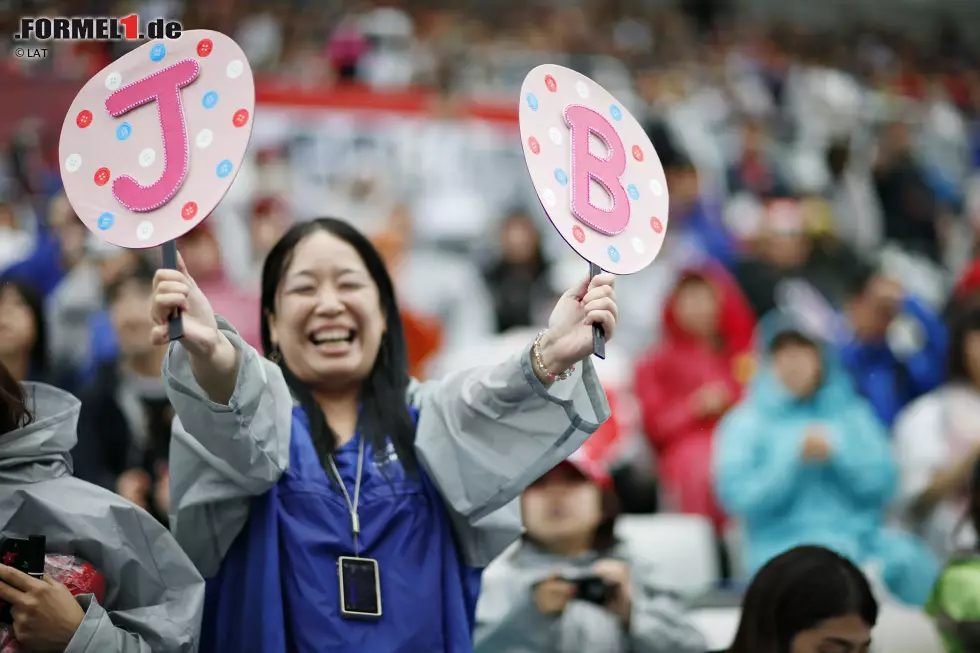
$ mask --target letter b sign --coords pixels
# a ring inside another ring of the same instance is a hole
[[[622,141],[615,129],[602,115],[587,107],[579,105],[570,105],[564,111],[565,120],[571,131],[571,211],[578,219],[603,234],[613,236],[625,230],[630,220],[630,199],[620,180],[626,169],[627,161]],[[603,209],[596,205],[592,196],[592,181],[600,185],[611,197],[612,209]],[[608,157],[601,158],[592,152],[590,145],[590,133],[599,138],[608,149]]]

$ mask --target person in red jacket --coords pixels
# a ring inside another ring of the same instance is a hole
[[[751,371],[751,350],[755,319],[751,308],[734,281],[719,265],[685,270],[665,304],[663,318],[663,339],[641,358],[636,370],[634,389],[641,408],[644,431],[657,456],[658,471],[667,505],[686,513],[704,515],[710,518],[720,533],[726,518],[713,497],[711,474],[711,452],[715,426],[726,410],[738,401]]]

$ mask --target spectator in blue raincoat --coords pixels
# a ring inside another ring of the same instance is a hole
[[[910,536],[884,528],[885,513],[896,491],[896,468],[886,431],[866,401],[855,392],[853,385],[832,354],[794,315],[771,312],[760,325],[763,363],[745,399],[728,414],[719,427],[719,441],[714,459],[716,490],[723,507],[743,524],[748,566],[751,574],[782,551],[805,544],[826,546],[881,574],[881,580],[897,598],[911,604],[923,604],[938,573],[938,565],[926,548]]]
[[[852,297],[847,301],[846,313],[850,328],[841,347],[840,355],[858,390],[871,404],[879,418],[890,428],[901,410],[913,400],[939,387],[945,380],[945,364],[948,341],[947,329],[940,316],[920,300],[905,293],[897,282],[865,269],[852,278]]]
[[[266,359],[246,343],[226,321],[215,316],[211,304],[179,259],[180,270],[158,270],[153,290],[154,344],[169,344],[167,318],[180,307],[185,336],[169,348],[163,367],[167,392],[176,413],[170,451],[170,528],[208,582],[200,650],[210,653],[417,653],[472,653],[475,607],[483,568],[522,533],[518,499],[525,488],[577,449],[609,416],[609,405],[591,361],[593,322],[612,338],[617,314],[612,274],[586,279],[559,299],[546,331],[507,360],[456,373],[442,381],[411,382],[404,333],[392,283],[380,254],[362,234],[343,221],[322,218],[294,225],[271,250],[262,269],[262,338]]]

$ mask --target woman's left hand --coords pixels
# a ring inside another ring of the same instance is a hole
[[[632,608],[631,601],[630,580],[629,567],[624,561],[612,559],[601,559],[595,563],[593,570],[598,575],[615,587],[615,594],[606,607],[621,619],[625,627],[629,627]]]
[[[606,342],[612,341],[618,318],[618,312],[614,288],[615,275],[604,273],[582,282],[562,295],[549,319],[549,326],[540,343],[540,351],[547,371],[559,374],[591,355],[593,351],[592,327],[596,323],[603,328]]]
[[[41,581],[12,567],[0,564],[0,598],[10,603],[15,638],[28,650],[43,653],[65,651],[84,618],[84,611],[66,586],[46,576]]]

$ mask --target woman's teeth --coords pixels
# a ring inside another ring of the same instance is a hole
[[[336,332],[331,332],[314,335],[311,339],[314,344],[318,345],[323,344],[351,342],[353,335],[353,331],[338,331]]]

